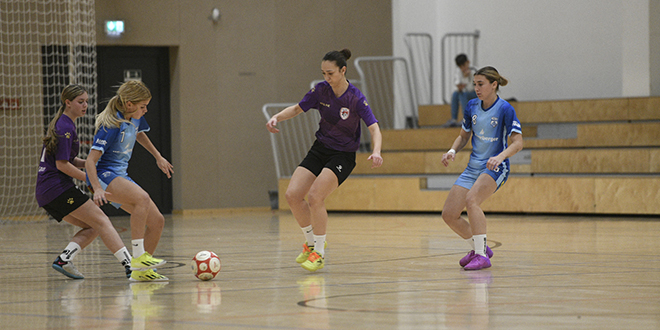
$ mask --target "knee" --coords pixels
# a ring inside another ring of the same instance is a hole
[[[322,206],[324,203],[324,198],[313,192],[310,192],[308,195],[308,202],[310,205],[310,207],[315,207]]]
[[[164,216],[158,211],[157,211],[152,218],[152,220],[150,224],[151,227],[160,229],[164,228]]]
[[[479,203],[476,197],[472,194],[468,194],[466,197],[466,202],[467,208],[476,207],[474,206],[478,207],[479,205]]]
[[[460,214],[456,214],[455,212],[448,212],[444,210],[442,212],[442,218],[446,224],[450,225],[456,221],[460,216]]]
[[[297,203],[303,200],[304,198],[304,196],[298,192],[296,191],[287,189],[285,196],[286,199],[289,204],[296,203]]]

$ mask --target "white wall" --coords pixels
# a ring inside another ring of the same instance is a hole
[[[626,97],[650,95],[649,25],[649,0],[502,0],[498,1],[482,0],[461,1],[447,0],[393,0],[393,51],[395,56],[408,56],[403,39],[405,34],[411,32],[429,32],[434,38],[435,54],[440,54],[440,40],[445,33],[480,31],[477,67],[492,65],[510,80],[510,84],[499,91],[503,98],[516,97],[519,101]],[[436,72],[435,89],[440,93],[440,73]],[[438,55],[433,67],[440,68],[440,56]],[[441,104],[440,97],[434,97],[435,102]]]

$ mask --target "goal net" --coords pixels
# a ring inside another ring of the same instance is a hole
[[[46,213],[38,207],[34,194],[40,153],[45,129],[61,104],[60,93],[67,84],[74,83],[84,86],[89,93],[89,106],[86,116],[77,120],[78,133],[81,144],[81,158],[85,158],[90,148],[94,130],[94,118],[97,112],[96,54],[95,19],[94,0],[0,0],[0,220],[42,220],[47,218]],[[81,187],[83,182],[76,182]]]

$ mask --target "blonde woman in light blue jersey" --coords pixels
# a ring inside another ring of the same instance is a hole
[[[121,85],[102,113],[97,116],[94,141],[85,164],[87,175],[87,182],[94,194],[93,201],[99,206],[110,201],[116,208],[120,207],[130,214],[133,255],[131,262],[131,281],[166,281],[168,278],[155,272],[153,268],[163,265],[165,261],[152,256],[160,239],[164,225],[164,218],[148,194],[128,176],[127,169],[136,140],[153,155],[159,168],[170,178],[173,172],[173,167],[160,153],[152,143],[146,134],[150,128],[144,117],[147,111],[147,106],[152,97],[148,88],[140,81],[127,81]]]

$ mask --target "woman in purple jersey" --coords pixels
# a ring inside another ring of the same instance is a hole
[[[54,269],[71,278],[80,279],[85,278],[72,263],[73,258],[99,235],[107,247],[125,267],[126,275],[131,276],[130,263],[131,257],[117,232],[106,215],[84,194],[74,184],[72,178],[85,181],[85,174],[80,168],[84,167],[85,161],[77,157],[80,144],[76,133],[75,120],[86,113],[88,104],[88,95],[84,88],[78,85],[69,85],[62,90],[61,97],[62,105],[49,125],[46,135],[43,139],[43,145],[36,187],[36,198],[40,207],[44,208],[53,218],[59,222],[63,220],[81,228],[73,237],[71,241],[52,265]]]
[[[382,166],[381,148],[382,138],[378,124],[363,94],[346,79],[346,62],[352,53],[346,48],[341,51],[331,51],[324,56],[321,65],[321,70],[325,80],[312,88],[298,104],[288,107],[271,117],[266,124],[268,131],[275,133],[280,132],[276,127],[277,123],[294,117],[311,109],[317,109],[321,117],[315,143],[293,174],[286,192],[286,199],[307,240],[303,246],[303,252],[295,259],[305,269],[313,272],[324,267],[326,231],[328,217],[324,201],[349,175],[355,166],[355,159],[360,139],[360,120],[364,121],[370,132],[373,144],[373,152],[368,158],[372,163],[372,168]]]
[[[485,67],[475,72],[473,80],[478,100],[471,100],[465,110],[463,127],[449,151],[442,156],[442,163],[446,166],[454,160],[456,152],[460,151],[472,138],[473,151],[471,155],[470,163],[452,187],[443,207],[442,217],[449,227],[471,245],[472,250],[458,262],[466,270],[476,270],[491,267],[490,259],[494,253],[486,244],[486,218],[480,205],[505,183],[509,172],[507,159],[523,149],[522,132],[514,110],[507,102],[499,98],[497,94],[499,87],[507,84],[508,80],[501,76],[494,67]],[[461,217],[462,209],[467,209],[469,222]],[[500,143],[493,149],[486,143]],[[495,135],[484,136],[484,131],[491,131]],[[485,150],[483,155],[476,157],[478,150]],[[506,141],[509,136],[512,143],[506,148]],[[490,150],[503,150],[496,154]]]

